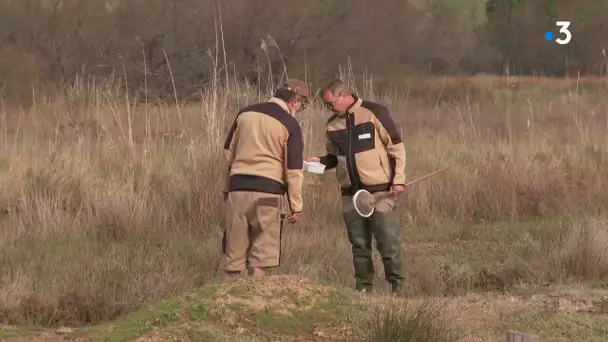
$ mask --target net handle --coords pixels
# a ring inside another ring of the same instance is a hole
[[[406,184],[405,185],[406,188],[423,180],[427,179],[440,173],[444,172],[453,167],[453,165],[450,165],[446,167],[439,170],[437,170],[419,178]]]
[[[407,183],[404,187],[406,188],[415,184],[421,181],[425,180],[443,172],[444,172],[453,167],[453,165],[448,166],[430,173],[414,180]],[[393,195],[389,193],[381,196],[376,200],[380,199],[387,198],[392,196]]]

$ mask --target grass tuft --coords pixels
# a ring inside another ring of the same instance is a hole
[[[367,329],[368,333],[365,340],[369,342],[403,342],[407,341],[426,342],[426,341],[445,342],[456,341],[455,330],[451,328],[449,324],[441,314],[441,306],[429,302],[425,302],[414,309],[410,306],[400,307],[395,306],[376,308],[372,313],[372,318]]]

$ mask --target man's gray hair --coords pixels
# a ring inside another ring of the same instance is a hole
[[[340,79],[336,78],[334,78],[324,87],[320,89],[319,94],[319,96],[322,96],[325,92],[329,90],[334,95],[340,92],[344,92],[348,94],[349,90],[345,82]]]

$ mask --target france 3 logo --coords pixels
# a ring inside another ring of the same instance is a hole
[[[554,34],[554,32],[550,31],[545,33],[545,41],[554,41],[561,45],[565,45],[570,42],[572,38],[572,34],[569,28],[572,22],[568,21],[556,21],[556,26],[559,27],[558,34]]]

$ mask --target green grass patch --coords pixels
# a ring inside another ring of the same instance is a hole
[[[200,321],[205,319],[207,314],[206,311],[208,307],[206,300],[214,295],[218,289],[217,285],[212,285],[187,295],[167,299],[142,310],[119,317],[117,320],[77,330],[88,335],[95,339],[98,337],[103,340],[125,341],[149,332],[157,328],[161,328],[170,326],[193,320]]]
[[[564,339],[570,341],[589,341],[591,342],[608,340],[608,315],[604,314],[569,311],[529,311],[515,314],[508,318],[508,323],[503,330],[513,330],[526,332],[536,334],[540,337],[546,339]]]
[[[0,325],[0,339],[4,340],[4,339],[20,337],[27,337],[35,334],[43,330],[43,328],[34,326],[28,326],[30,327],[22,326]]]

